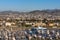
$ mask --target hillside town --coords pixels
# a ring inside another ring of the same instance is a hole
[[[26,12],[22,12],[10,11],[6,11],[0,12],[0,40],[60,40],[60,16],[59,13],[60,15],[60,10],[58,11],[59,10],[51,11],[46,11],[48,10],[43,11],[35,10],[37,11]],[[56,14],[57,14],[57,15],[56,16]]]

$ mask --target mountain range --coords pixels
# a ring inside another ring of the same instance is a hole
[[[60,16],[60,9],[55,9],[53,10],[36,10],[28,12],[24,12],[14,11],[4,11],[0,12],[0,14],[4,14],[2,15],[7,14],[44,14],[42,15],[46,14],[50,15],[49,14],[51,15]]]

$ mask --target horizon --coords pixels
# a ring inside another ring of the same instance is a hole
[[[7,11],[14,12],[26,12],[37,11],[45,11],[43,10],[48,11],[49,11],[53,10],[51,11],[56,10],[60,10],[60,9],[44,9],[40,10],[33,10],[27,11],[23,11],[11,10],[6,10],[0,11],[1,12],[9,12]]]
[[[8,10],[15,11],[26,12],[26,11],[30,12],[28,11],[38,10],[42,10],[51,9],[49,10],[56,9],[60,9],[60,5],[58,4],[60,4],[60,0],[0,0],[0,11],[10,11]]]

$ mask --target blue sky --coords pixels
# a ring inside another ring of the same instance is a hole
[[[12,10],[15,11],[28,11],[37,10],[50,9],[60,9],[60,0],[0,0],[0,11]]]

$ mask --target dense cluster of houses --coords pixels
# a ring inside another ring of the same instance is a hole
[[[10,30],[5,29],[5,28],[0,30],[0,40],[60,40],[60,29],[55,28],[51,29],[48,29],[43,27],[39,27],[35,28],[37,27],[32,27],[31,29],[27,29],[23,30],[12,31],[12,29]]]

